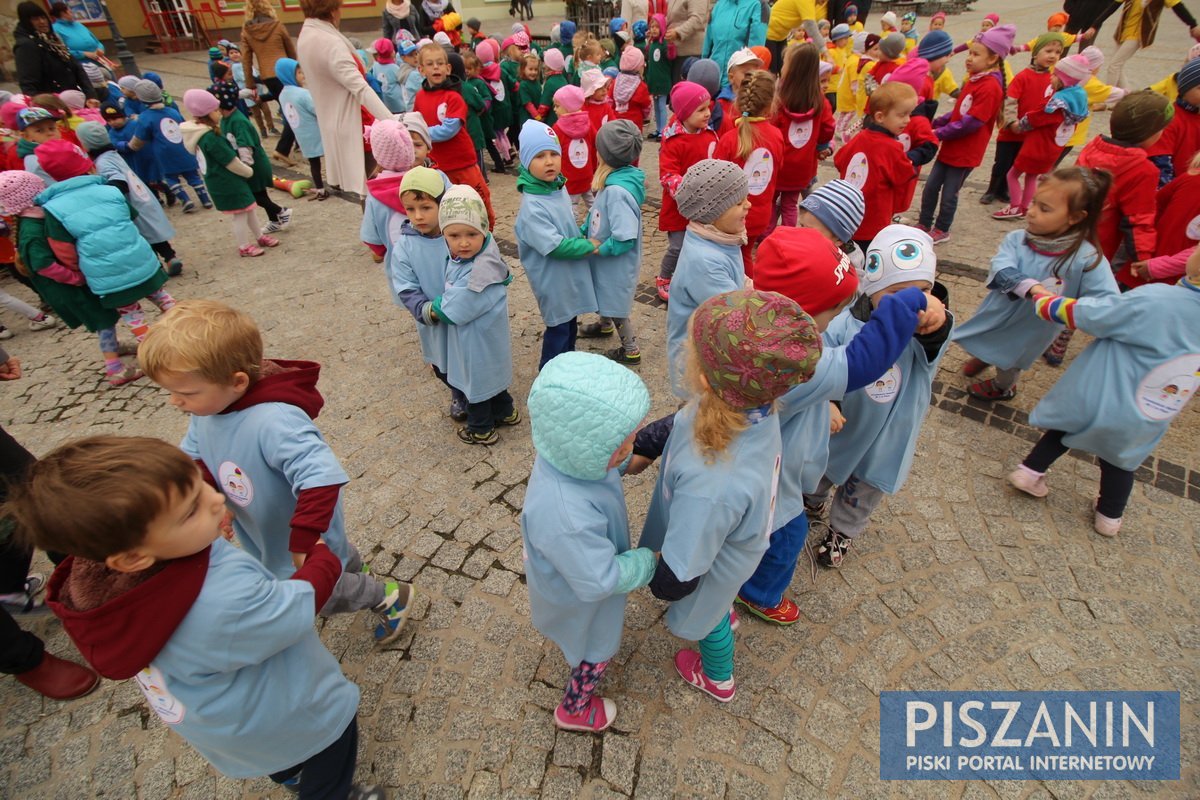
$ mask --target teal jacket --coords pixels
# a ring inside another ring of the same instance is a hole
[[[719,0],[712,8],[701,57],[713,59],[721,68],[721,82],[723,87],[728,84],[726,65],[730,56],[739,49],[763,45],[766,37],[766,25],[762,18],[762,7],[758,0]]]

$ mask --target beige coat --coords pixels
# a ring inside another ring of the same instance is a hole
[[[676,41],[677,57],[681,59],[690,56],[701,56],[711,7],[709,0],[668,0],[667,9],[667,21],[668,29],[675,29],[680,38]]]
[[[351,43],[329,22],[311,18],[305,20],[297,41],[298,60],[306,78],[306,85],[312,96],[325,153],[327,181],[330,185],[365,196],[365,173],[364,142],[360,107],[365,107],[376,119],[389,119],[394,117],[360,74]]]

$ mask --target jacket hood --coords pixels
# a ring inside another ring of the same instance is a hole
[[[276,77],[286,86],[299,86],[296,76],[296,72],[298,67],[298,63],[295,59],[289,58],[281,58],[276,61],[275,67]]]
[[[627,190],[635,199],[640,207],[644,202],[646,193],[644,171],[638,167],[626,166],[611,172],[605,182],[605,186],[618,186]]]
[[[185,120],[179,127],[184,140],[183,144],[186,150],[193,155],[197,152],[199,142],[205,133],[210,132],[212,129],[205,124],[194,120]]]
[[[558,192],[566,183],[565,177],[560,174],[554,181],[549,182],[538,179],[531,174],[526,167],[521,166],[517,180],[517,191],[525,193],[543,195],[548,195]]]
[[[1089,164],[1110,172],[1116,179],[1133,170],[1143,166],[1148,158],[1147,151],[1143,148],[1130,144],[1123,143],[1106,136],[1101,136],[1089,142],[1090,155]]]
[[[423,90],[428,92],[445,91],[451,91],[462,94],[462,82],[458,76],[451,74],[445,79],[441,85],[436,88],[431,86],[427,80],[423,80],[421,85]]]
[[[390,209],[403,214],[405,211],[400,196],[400,186],[405,173],[385,171],[375,178],[367,181],[367,188],[370,195]]]
[[[160,563],[141,573],[122,573],[111,570],[102,563],[69,556],[54,570],[47,591],[47,602],[82,655],[104,677],[113,680],[128,680],[153,661],[192,607],[207,576],[211,546],[193,555]]]
[[[268,359],[264,359],[261,376],[240,399],[225,409],[224,413],[244,410],[258,404],[278,402],[295,406],[315,420],[323,406],[324,401],[316,387],[319,378],[320,366],[317,362]]]
[[[480,71],[480,76],[489,83],[502,80],[502,72],[500,64],[494,62],[483,66]]]
[[[279,20],[271,18],[258,18],[244,24],[242,30],[243,34],[246,38],[259,43],[265,42],[275,34],[282,24]]]
[[[779,104],[778,111],[792,121],[802,121],[812,119],[815,117],[816,109],[811,109],[804,112],[793,112],[780,105]]]
[[[585,138],[588,133],[591,129],[591,119],[587,112],[582,110],[557,117],[556,125],[570,138],[573,139]]]
[[[101,184],[106,183],[106,179],[98,175],[83,175],[70,178],[64,181],[57,182],[48,187],[37,196],[36,201],[38,205],[43,205],[60,195],[83,186]]]
[[[661,42],[665,40],[665,33],[667,29],[667,24],[666,17],[662,14],[651,14],[651,20],[657,23],[659,27],[659,36],[652,41]]]

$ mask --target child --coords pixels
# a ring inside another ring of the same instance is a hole
[[[906,155],[916,170],[918,178],[922,167],[934,159],[937,153],[938,143],[929,118],[914,112],[924,108],[927,99],[932,91],[933,82],[930,78],[928,62],[916,55],[889,76],[889,82],[908,84],[917,95],[917,106],[904,129],[897,137]],[[908,187],[898,205],[907,210],[911,205],[917,185],[915,179]]]
[[[829,532],[816,552],[818,563],[830,568],[840,567],[855,538],[866,530],[871,515],[886,494],[896,494],[907,480],[920,430],[929,408],[932,381],[947,347],[954,320],[948,312],[937,330],[917,330],[898,360],[882,378],[860,390],[847,393],[842,403],[845,426],[830,438],[828,466],[816,492],[808,500],[810,505],[823,505],[836,484],[829,516]],[[936,275],[936,259],[930,237],[920,230],[895,224],[884,229],[875,238],[868,253],[860,299],[832,322],[824,335],[828,346],[845,345],[871,319],[885,296],[914,285],[926,292],[933,288]]]
[[[862,224],[854,235],[854,241],[865,253],[874,237],[891,223],[893,216],[908,210],[904,202],[910,195],[910,185],[916,181],[916,171],[898,138],[905,130],[918,103],[916,92],[906,83],[891,82],[882,86],[872,94],[868,104],[868,118],[864,121],[863,130],[835,154],[834,162],[842,178],[861,189],[866,199],[866,212]]]
[[[24,169],[38,176],[49,186],[55,181],[41,166],[35,153],[37,147],[46,142],[62,140],[56,120],[50,112],[36,107],[22,108],[17,115],[17,129],[21,137],[17,144],[17,154],[22,160]]]
[[[843,14],[843,20],[855,33],[864,31],[864,24],[858,20],[858,11],[856,5],[852,4],[848,4],[844,7]]]
[[[642,77],[645,67],[644,55],[635,47],[627,47],[621,52],[620,63],[620,73],[613,82],[612,98],[615,110],[615,119],[624,119],[635,125],[640,132],[644,124],[649,119],[652,101],[648,87]]]
[[[859,91],[869,98],[879,86],[883,85],[889,75],[899,66],[904,53],[904,44],[907,40],[901,33],[891,33],[881,39],[878,45],[878,59],[863,68],[860,77]]]
[[[944,95],[956,98],[959,92],[959,87],[952,73],[946,66],[953,52],[953,42],[950,36],[943,31],[935,30],[926,35],[921,41],[916,51],[916,57],[923,59],[928,63],[928,75],[932,84],[931,92],[925,94],[926,100],[924,105],[918,107],[917,113],[932,120],[936,117],[939,98]]]
[[[1086,168],[1060,168],[1041,183],[1027,217],[1027,230],[1008,233],[992,262],[987,285],[990,290],[973,316],[954,331],[953,339],[972,356],[963,366],[963,374],[973,378],[991,365],[996,367],[996,376],[970,385],[966,391],[974,397],[990,402],[1013,399],[1020,372],[1029,369],[1061,332],[1060,326],[1039,319],[1031,304],[1017,302],[1034,283],[1052,286],[1056,294],[1072,298],[1098,296],[1115,293],[1118,289],[1108,262],[1100,249],[1099,227],[1112,179],[1108,173]],[[1156,177],[1150,164],[1151,182]]]
[[[1170,182],[1176,174],[1185,172],[1194,155],[1200,148],[1200,57],[1188,62],[1177,74],[1179,95],[1175,103],[1175,114],[1159,141],[1148,152],[1160,171],[1159,188]]]
[[[193,151],[185,147],[181,127],[184,121],[180,112],[165,107],[162,101],[162,90],[154,83],[144,80],[137,84],[138,97],[147,105],[138,117],[133,137],[130,141],[129,149],[136,152],[147,146],[164,175],[168,190],[181,202],[185,213],[193,213],[196,208],[194,201],[188,195],[182,184],[184,180],[192,187],[204,208],[208,209],[214,206],[199,172],[199,167]],[[209,161],[209,173],[215,166]]]
[[[841,148],[852,137],[854,125],[858,122],[857,107],[858,77],[863,53],[860,49],[860,39],[852,37],[852,51],[846,55],[837,85],[834,144]],[[865,41],[865,35],[861,38]]]
[[[72,112],[69,106],[56,95],[51,93],[36,94],[30,100],[30,106],[44,109],[48,111],[56,118],[61,137],[73,143],[78,144],[74,131],[84,120]]]
[[[1101,478],[1094,520],[1095,532],[1108,537],[1117,536],[1138,468],[1151,453],[1195,391],[1200,339],[1194,321],[1200,308],[1200,255],[1195,254],[1188,260],[1186,276],[1174,285],[1148,285],[1127,293],[1075,300],[1059,297],[1038,286],[1029,291],[1039,317],[1084,330],[1096,338],[1031,412],[1030,421],[1047,432],[1008,479],[1016,489],[1036,497],[1045,497],[1049,491],[1044,475],[1054,461],[1072,447],[1099,457]]]
[[[77,146],[62,140],[53,140],[38,146],[37,154],[40,162],[56,182],[37,197],[37,203],[44,209],[46,239],[59,262],[83,274],[88,286],[104,307],[116,310],[140,342],[149,330],[139,302],[146,297],[164,313],[176,305],[174,298],[162,288],[168,278],[154,252],[133,222],[130,203],[116,187],[107,185],[105,179],[95,174],[95,165]]]
[[[555,93],[553,100],[557,121],[552,127],[565,152],[561,169],[566,182],[566,188],[573,205],[581,204],[585,212],[591,208],[594,198],[591,186],[596,167],[595,137],[596,131],[588,114],[583,110],[584,94],[579,87],[567,85],[561,88]]]
[[[493,40],[483,40],[476,47],[475,54],[481,60],[480,78],[487,83],[494,98],[490,108],[492,126],[495,133],[495,146],[501,156],[501,162],[506,169],[511,165],[513,149],[508,137],[508,132],[514,122],[513,105],[513,98],[508,92],[501,65],[497,63],[498,48]]]
[[[801,201],[796,226],[816,230],[848,256],[853,266],[861,275],[865,262],[865,255],[853,241],[853,235],[860,225],[865,214],[865,199],[861,190],[856,186],[840,179],[834,179],[819,187]]]
[[[101,112],[106,124],[110,141],[116,150],[158,199],[161,190],[169,209],[177,203],[176,196],[165,189],[161,171],[150,149],[144,148],[139,151],[131,151],[129,143],[133,137],[135,125],[129,124],[128,119],[120,108],[113,106],[105,106]]]
[[[1083,49],[1080,53],[1088,62],[1091,74],[1082,85],[1087,97],[1087,101],[1091,111],[1111,110],[1127,94],[1126,90],[1103,83],[1097,76],[1104,63],[1104,54],[1096,47],[1090,46]],[[1068,140],[1058,163],[1060,164],[1073,149],[1084,145],[1087,141],[1092,117],[1090,115],[1077,124],[1074,135]],[[1168,100],[1168,105],[1173,104]]]
[[[934,120],[934,133],[941,142],[939,153],[923,189],[918,228],[928,231],[935,245],[947,241],[957,208],[960,191],[971,171],[981,163],[1002,105],[1004,96],[1003,56],[1011,47],[1016,28],[1005,25],[986,33],[970,45],[966,65],[968,77],[951,113]]]
[[[562,701],[554,712],[555,725],[562,730],[600,732],[608,728],[616,717],[615,702],[595,695],[596,686],[620,647],[627,594],[650,582],[658,561],[650,548],[630,546],[628,515],[621,479],[624,462],[632,451],[632,435],[650,408],[650,394],[638,376],[594,354],[566,353],[550,361],[534,381],[528,403],[536,455],[521,516],[530,612],[535,628],[559,645],[571,670]],[[584,418],[589,424],[575,433],[574,424]]]
[[[134,90],[140,80],[137,76],[127,75],[120,78],[117,82],[122,98],[121,107],[127,117],[136,119],[145,108],[145,105],[138,99]]]
[[[546,327],[539,362],[539,369],[557,355],[574,350],[578,331],[576,316],[597,310],[597,302],[588,259],[598,252],[599,242],[580,236],[561,172],[562,146],[554,130],[535,120],[529,120],[522,129],[519,140],[521,169],[517,181],[517,189],[522,195],[521,205],[514,228],[521,262],[525,269]]]
[[[776,185],[783,162],[783,134],[768,119],[774,100],[776,79],[768,71],[758,70],[749,74],[740,86],[736,101],[737,116],[734,129],[722,136],[714,153],[714,158],[732,161],[744,170],[748,180],[748,189],[751,207],[745,222],[747,238],[742,250],[746,277],[753,278],[752,249],[757,240],[767,231],[774,207]]]
[[[683,78],[706,88],[711,103],[710,116],[708,126],[720,136],[724,130],[724,112],[722,106],[723,102],[720,98],[723,93],[721,82],[721,68],[711,59],[698,59],[688,65]]]
[[[944,30],[947,16],[945,12],[940,10],[931,14],[928,31],[930,32],[935,31],[940,31]]]
[[[1047,32],[1059,34],[1063,39],[1064,55],[1074,45],[1078,38],[1075,34],[1064,32],[1070,18],[1067,13],[1056,12],[1047,19]],[[1033,50],[1039,37],[1029,41],[1019,48],[1013,48],[1017,52]]]
[[[880,28],[881,36],[886,36],[899,31],[899,22],[898,15],[893,11],[888,11],[881,15],[880,20]]]
[[[486,226],[486,209],[479,195],[468,186],[452,186],[444,192],[439,206],[438,221],[449,255],[445,264],[444,289],[421,307],[424,320],[447,325],[447,378],[449,385],[460,390],[468,401],[466,425],[458,429],[457,435],[465,444],[489,446],[498,442],[497,426],[515,426],[522,419],[508,390],[512,380],[512,359],[508,317],[507,288],[512,276]]]
[[[402,39],[397,42],[397,52],[400,57],[400,61],[397,79],[402,84],[405,113],[412,111],[416,95],[421,88],[422,76],[419,68],[418,49],[415,43],[410,40]]]
[[[645,173],[635,166],[640,156],[642,145],[641,129],[628,120],[614,120],[600,129],[595,136],[597,158],[592,190],[597,195],[582,229],[585,236],[601,244],[588,262],[601,321],[580,327],[579,336],[592,336],[591,325],[596,325],[594,333],[600,335],[615,328],[622,345],[604,353],[608,358],[629,366],[641,365],[641,355],[631,314],[641,264],[642,244],[642,204],[645,200]],[[639,52],[632,48],[626,48],[625,52]]]
[[[1003,220],[1023,218],[1037,188],[1038,179],[1052,170],[1068,140],[1073,136],[1076,123],[1087,117],[1089,111],[1086,93],[1079,84],[1090,76],[1090,68],[1084,56],[1076,55],[1060,61],[1052,77],[1051,86],[1054,94],[1042,109],[1040,102],[1034,110],[1026,113],[1008,127],[1011,131],[1025,135],[1025,139],[1008,175],[1010,205],[992,214],[992,218]],[[1022,174],[1026,178],[1023,190],[1019,184]]]
[[[377,264],[383,262],[389,251],[399,239],[401,228],[406,219],[399,189],[404,175],[413,165],[412,139],[404,125],[396,120],[378,120],[366,131],[374,158],[382,170],[376,177],[367,181],[367,195],[359,236],[371,251]]]
[[[213,46],[208,49],[208,68],[210,79],[214,82],[218,80],[216,69],[217,66],[229,66],[229,62],[226,59],[225,54],[221,48],[217,46]]]
[[[267,189],[273,185],[273,173],[269,158],[252,123],[237,107],[237,96],[224,87],[218,87],[220,91],[214,93],[218,100],[221,117],[220,127],[221,133],[237,151],[239,159],[252,168],[252,175],[248,181],[255,202],[267,212],[269,222],[263,229],[263,234],[272,234],[286,229],[290,223],[292,212],[290,208],[281,207],[270,198]]]
[[[294,134],[302,154],[308,162],[317,201],[323,201],[330,196],[324,185],[321,170],[321,159],[324,155],[323,146],[312,96],[305,86],[304,75],[296,59],[284,58],[276,61],[276,74],[283,86],[278,99],[286,119]]]
[[[495,129],[491,109],[498,102],[489,85],[482,77],[483,63],[474,53],[466,52],[462,58],[467,79],[464,83],[464,91],[472,114],[469,121],[473,143],[476,147],[477,161],[481,172],[487,179],[487,171],[484,164],[483,153],[485,149],[493,160],[493,171],[500,174],[506,174],[506,160],[497,149]]]
[[[564,73],[566,68],[565,57],[559,49],[551,48],[544,53],[544,61],[546,69],[545,77],[541,87],[541,94],[537,104],[537,118],[552,127],[557,119],[557,115],[554,106],[554,96],[558,90],[568,85],[568,79]]]
[[[599,70],[601,63],[605,57],[605,51],[598,41],[589,34],[581,31],[577,36],[582,37],[582,40],[575,50],[574,69],[577,80],[581,82],[583,74],[591,69]]]
[[[671,106],[675,116],[674,121],[665,129],[659,153],[659,181],[662,187],[662,198],[659,216],[659,229],[667,234],[668,244],[663,256],[656,282],[656,291],[662,302],[668,302],[671,283],[689,222],[680,212],[674,196],[688,170],[696,163],[712,156],[718,140],[716,133],[709,127],[712,105],[709,93],[705,88],[693,82],[681,81],[671,88]]]
[[[855,77],[856,86],[855,93],[855,110],[856,116],[853,121],[860,126],[862,119],[866,114],[869,95],[867,91],[867,80],[881,56],[878,45],[882,38],[875,34],[867,34],[863,43],[863,53],[858,65],[858,71]],[[852,124],[847,137],[853,136],[860,128]]]
[[[740,111],[737,107],[737,98],[746,78],[753,72],[763,69],[763,62],[757,54],[749,48],[741,48],[730,55],[722,81],[723,85],[716,97],[716,102],[721,110],[719,125],[716,129],[719,136],[723,136],[729,132],[735,130],[735,119],[739,117]]]
[[[388,109],[394,113],[403,113],[409,110],[405,103],[404,90],[404,81],[400,73],[400,68],[396,61],[395,45],[388,38],[378,38],[373,43],[375,58],[369,71],[379,83],[382,89],[381,98]]]
[[[329,594],[341,569],[336,558],[315,535],[306,552],[306,563],[290,580],[278,581],[252,557],[222,539],[225,497],[205,483],[195,465],[184,453],[158,439],[101,436],[64,444],[31,466],[28,480],[12,489],[9,510],[32,545],[69,555],[52,576],[46,600],[80,651],[101,674],[113,680],[135,679],[152,709],[221,772],[234,779],[268,775],[277,783],[293,787],[297,782],[357,800],[383,800],[387,794],[378,786],[351,785],[356,759],[358,689],[345,678],[336,659],[324,647],[313,625],[313,611]]]
[[[256,88],[248,88],[245,72],[245,65],[242,60],[240,49],[232,44],[227,50],[232,77],[239,89],[241,96],[245,98],[243,105],[247,105],[262,138],[281,135],[274,125],[274,119],[267,101],[274,98],[269,98],[269,90],[256,72],[251,77],[255,79]],[[244,114],[246,109],[242,108]],[[164,93],[164,103],[166,98]]]
[[[91,121],[103,123],[103,119],[98,108],[87,107],[87,99],[83,92],[76,89],[63,91],[58,93],[58,97],[66,105],[73,117],[78,118],[79,122]],[[78,128],[78,123],[73,123],[74,128]]]
[[[185,109],[192,118],[178,128],[188,154],[201,153],[205,159],[206,169],[204,180],[218,210],[230,215],[234,235],[240,257],[258,257],[264,254],[263,247],[276,247],[279,241],[261,230],[256,215],[257,204],[249,183],[254,174],[252,168],[240,159],[237,152],[220,133],[221,118],[218,99],[206,91],[194,89],[186,91],[183,100]]]
[[[541,62],[536,54],[531,53],[523,55],[520,63],[520,81],[517,94],[518,112],[518,124],[523,125],[528,119],[541,120],[538,106],[542,96],[541,69]]]
[[[690,166],[675,190],[675,199],[680,214],[689,221],[681,246],[678,266],[674,275],[667,319],[667,341],[668,371],[673,393],[677,398],[686,399],[689,394],[684,376],[685,358],[684,353],[689,321],[694,311],[706,300],[716,295],[741,289],[746,282],[741,248],[746,242],[746,219],[751,207],[747,174],[731,162],[717,159],[704,159]]]
[[[1130,266],[1129,274],[1118,276],[1123,283],[1176,281],[1185,274],[1185,263],[1200,241],[1200,225],[1194,221],[1200,217],[1200,157],[1194,157],[1189,169],[1157,193],[1157,230],[1155,256],[1147,261],[1136,262]]]
[[[1173,72],[1163,79],[1149,87],[1155,91],[1166,96],[1173,105],[1179,96],[1178,81],[1178,72]],[[1196,58],[1200,58],[1200,43],[1192,45],[1182,62],[1184,67],[1191,61]]]
[[[653,14],[649,22],[647,32],[645,81],[652,100],[655,116],[655,132],[651,137],[656,141],[660,140],[664,130],[668,123],[668,99],[672,88],[671,75],[674,45],[666,42],[666,20],[664,14]]]
[[[901,19],[899,31],[905,38],[903,53],[906,56],[918,46],[919,34],[916,29],[917,13],[910,11],[905,13]]]
[[[616,117],[616,113],[609,95],[609,78],[598,69],[592,69],[582,73],[580,85],[585,97],[585,108],[592,122],[594,129],[599,130],[605,124]]]
[[[699,643],[699,652],[684,648],[675,654],[676,670],[686,682],[723,703],[735,697],[730,609],[738,591],[759,564],[772,530],[781,459],[779,422],[772,403],[789,389],[810,379],[821,353],[821,339],[811,318],[793,302],[780,295],[740,289],[705,300],[688,326],[687,373],[691,389],[686,407],[677,413],[638,545],[662,552],[650,588],[655,597],[672,602],[665,619],[672,634]]]
[[[403,124],[409,133],[414,155],[413,160],[414,166],[423,166],[436,169],[437,165],[429,155],[432,149],[432,140],[429,128],[421,114],[417,112],[408,112],[403,117]]]
[[[165,266],[169,277],[182,275],[183,265],[169,241],[175,236],[175,230],[167,218],[163,208],[150,191],[129,166],[116,152],[103,125],[93,122],[84,122],[77,131],[77,135],[95,164],[98,174],[122,191],[137,215],[133,222]]]
[[[788,227],[795,227],[799,197],[815,181],[818,162],[832,154],[831,143],[834,130],[833,113],[819,86],[819,53],[814,44],[807,43],[787,48],[777,90],[778,100],[772,123],[781,130],[784,148],[783,158],[778,178],[768,232],[778,224]]]
[[[849,60],[853,54],[853,33],[848,26],[840,22],[831,29],[822,61],[828,61],[832,66],[832,74],[837,77],[839,82]],[[836,88],[826,95],[832,109],[837,107],[837,93]]]
[[[461,92],[460,81],[452,75],[445,50],[433,43],[422,47],[419,52],[421,73],[425,80],[414,102],[414,110],[420,113],[428,126],[433,143],[433,157],[452,184],[469,185],[481,195],[488,210],[489,225],[494,226],[495,216],[490,199],[490,192],[478,166],[475,149],[465,125],[469,111]]]

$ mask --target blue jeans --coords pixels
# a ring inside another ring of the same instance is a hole
[[[945,232],[949,231],[955,216],[961,189],[972,168],[948,166],[939,160],[934,163],[923,190],[919,221],[921,225]],[[939,193],[941,202],[935,221],[934,212],[938,205]]]
[[[555,357],[563,353],[575,351],[578,327],[577,320],[573,318],[568,322],[553,326],[546,326],[539,365],[539,371],[548,362]]]
[[[656,133],[660,136],[669,119],[668,104],[668,99],[666,95],[654,95],[652,98],[653,102]]]
[[[741,587],[740,597],[759,607],[775,607],[782,601],[784,593],[792,581],[798,558],[806,543],[809,527],[807,516],[804,512],[771,534],[769,547],[751,578]]]

